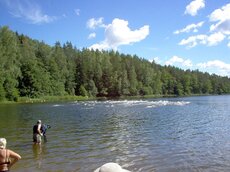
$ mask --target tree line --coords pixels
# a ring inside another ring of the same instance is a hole
[[[80,50],[75,47],[69,41],[62,45],[57,41],[54,46],[48,45],[42,41],[34,40],[24,35],[10,30],[6,25],[0,28],[0,101],[5,100],[16,101],[20,97],[38,98],[44,96],[50,96],[77,95],[93,97],[112,97],[127,96],[150,95],[179,95],[177,96],[196,94],[225,94],[230,93],[230,79],[227,77],[223,77],[198,71],[185,70],[170,66],[161,66],[155,63],[139,57],[135,55],[123,54],[113,50],[105,51],[94,50],[85,48]]]

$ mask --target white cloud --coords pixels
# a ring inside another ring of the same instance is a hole
[[[224,21],[230,19],[230,14],[229,16],[230,10],[230,3],[228,4],[227,4],[220,9],[217,9],[213,11],[209,17],[210,19],[210,21]]]
[[[194,66],[193,65],[191,60],[188,59],[183,62],[183,66],[190,67]]]
[[[205,7],[205,0],[193,0],[190,4],[186,6],[185,14],[191,14],[189,15],[193,16],[197,15],[198,10],[199,10]]]
[[[19,1],[7,0],[9,1],[5,1],[9,10],[9,11],[14,17],[26,19],[28,21],[33,24],[37,24],[48,23],[52,22],[58,18],[54,16],[50,16],[46,14],[43,14],[42,10],[41,10],[40,6],[33,1],[27,1],[23,0]]]
[[[94,29],[98,27],[106,27],[106,26],[103,22],[104,18],[103,20],[103,17],[101,17],[97,19],[93,18],[92,18],[87,21],[87,27],[91,29]]]
[[[230,34],[230,3],[228,4],[227,4],[220,9],[217,9],[212,12],[209,17],[210,21],[213,22],[218,22],[216,23],[211,25],[210,30],[211,31],[215,31],[222,32],[224,34]]]
[[[159,57],[154,57],[153,59],[149,59],[149,63],[150,61],[152,64],[153,60],[156,64],[160,64],[161,62]]]
[[[88,39],[92,39],[96,37],[96,33],[91,33],[90,35],[89,33]]]
[[[185,67],[192,67],[193,66],[191,60],[187,59],[186,60],[182,58],[177,56],[173,56],[173,57],[169,59],[169,60],[164,63],[167,65],[171,65],[172,66],[176,63],[178,63]]]
[[[221,42],[226,38],[226,36],[230,35],[230,3],[229,3],[219,9],[214,10],[209,16],[209,21],[215,23],[210,26],[211,35],[204,35],[206,34],[191,36],[186,39],[181,40],[179,43],[179,45],[184,45],[190,48],[194,47],[200,44],[211,46],[217,45]],[[183,32],[190,31],[190,29],[198,29],[195,27],[199,25],[189,25],[185,28],[180,30],[175,31],[176,34]],[[229,47],[230,47],[230,42],[226,45]],[[200,4],[201,2],[205,3],[203,2],[205,1],[199,0]],[[198,4],[198,0],[196,0],[194,1],[191,2],[191,3],[196,1],[197,2]],[[203,23],[200,23],[201,27]]]
[[[194,36],[190,36],[189,38],[181,40],[179,43],[179,45],[185,45],[189,48],[195,47],[198,43],[200,43],[204,44],[204,43],[207,38],[207,36],[205,35],[198,35]]]
[[[221,75],[226,76],[228,76],[226,75],[230,76],[230,64],[228,64],[222,61],[218,60],[212,60],[214,61],[210,61],[203,63],[198,63],[197,66],[204,69],[213,69],[219,71],[218,73]]]
[[[212,46],[216,45],[223,41],[225,39],[225,35],[220,32],[215,32],[217,33],[214,33],[208,36],[209,35],[200,34],[202,35],[190,36],[189,38],[181,40],[179,43],[179,45],[185,45],[189,48],[195,47],[196,45],[201,44],[205,45]]]
[[[108,44],[104,42],[100,42],[102,43],[98,43],[94,44],[88,48],[92,49],[97,50],[95,49],[101,50],[105,50],[110,48]]]
[[[78,16],[80,15],[80,9],[74,9],[74,13]]]
[[[173,57],[166,61],[161,63],[161,65],[169,65],[178,67],[186,70],[187,69],[191,69],[195,70],[198,69],[198,70],[203,72],[207,72],[211,74],[215,73],[216,74],[222,76],[226,76],[230,77],[230,64],[224,62],[219,60],[215,60],[193,64],[191,60],[189,59],[182,58],[177,56],[173,56]],[[157,61],[161,61],[160,60],[157,56]]]
[[[198,32],[198,28],[202,27],[202,26],[204,22],[202,22],[204,21],[200,22],[196,24],[191,24],[180,30],[175,31],[174,34],[178,34],[186,32],[187,33],[192,31],[193,32]]]
[[[160,64],[161,62],[159,57],[156,57],[153,59],[155,63]]]
[[[225,34],[224,36],[221,32],[217,32],[215,33],[214,33],[207,37],[207,44],[210,46],[216,45],[223,41],[225,38]]]
[[[106,26],[105,33],[105,40],[98,44],[95,44],[90,47],[90,48],[97,49],[116,49],[121,45],[126,45],[141,41],[142,40],[146,38],[149,34],[149,27],[150,26],[146,25],[136,30],[131,30],[128,26],[128,21],[126,21],[121,19],[115,18],[112,22],[112,23]]]

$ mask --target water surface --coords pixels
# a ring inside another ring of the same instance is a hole
[[[7,138],[9,148],[17,152],[22,156],[22,160],[17,163],[12,169],[12,171],[23,172],[87,172],[91,172],[106,162],[116,162],[128,170],[135,172],[185,172],[209,172],[230,171],[230,96],[202,96],[200,97],[192,97],[160,99],[127,100],[119,101],[97,101],[79,102],[12,105],[0,105],[0,137]],[[47,132],[48,142],[39,147],[32,144],[32,128],[38,119],[52,126]]]

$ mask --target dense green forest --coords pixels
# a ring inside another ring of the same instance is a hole
[[[73,46],[70,41],[62,45],[57,41],[53,47],[41,41],[31,39],[27,36],[12,31],[6,26],[2,26],[0,30],[0,101],[4,100],[17,101],[19,97],[38,98],[44,96],[49,96],[78,95],[92,97],[112,97],[127,96],[150,95],[162,95],[166,96],[173,95],[210,94],[225,94],[230,93],[230,79],[227,77],[222,77],[197,71],[186,70],[186,71],[170,66],[161,66],[152,61],[152,63],[135,55],[128,55],[113,51],[103,51],[84,49],[80,50]]]

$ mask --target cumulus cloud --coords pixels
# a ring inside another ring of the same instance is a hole
[[[214,10],[210,15],[209,18],[211,22],[216,22],[216,23],[211,25],[210,30],[211,31],[215,31],[222,32],[224,34],[230,34],[230,3],[228,4],[227,4],[221,8],[219,9]]]
[[[219,74],[225,76],[230,75],[230,64],[228,64],[222,61],[218,60],[212,60],[214,61],[210,61],[203,63],[198,63],[197,66],[204,69],[209,69],[207,68],[211,69],[213,68],[218,71],[219,71]]]
[[[92,18],[87,21],[87,27],[91,29],[94,29],[98,27],[106,27],[106,26],[103,22],[104,18],[103,20],[103,17],[101,17],[97,19],[93,18]]]
[[[193,66],[191,60],[182,58],[177,56],[173,56],[173,57],[169,59],[169,60],[164,63],[167,65],[171,65],[172,66],[176,63],[178,63],[185,67],[192,67]]]
[[[105,50],[111,48],[107,43],[103,41],[104,42],[94,44],[88,48],[92,49],[97,50],[95,49],[101,50]]]
[[[223,41],[225,38],[225,34],[224,36],[221,32],[218,32],[214,33],[207,37],[207,42],[206,40],[207,44],[207,45],[212,46],[216,45]]]
[[[219,9],[214,10],[210,15],[210,17],[209,15],[210,21],[224,21],[230,19],[230,14],[229,16],[230,8],[230,3],[228,4],[227,4],[221,8]]]
[[[189,38],[181,40],[179,43],[179,45],[184,45],[188,47],[189,48],[195,47],[198,43],[200,43],[204,44],[205,40],[207,37],[206,35],[198,35],[194,36],[190,36]]]
[[[191,36],[189,38],[181,40],[179,43],[179,45],[184,45],[188,47],[189,48],[195,47],[196,45],[201,44],[205,45],[212,46],[216,45],[223,41],[225,39],[225,35],[220,32],[215,32],[217,33],[214,33],[210,35],[205,35],[203,34],[199,35]]]
[[[160,64],[161,62],[161,61],[159,57],[154,57],[156,58],[152,58],[154,59],[150,61],[150,62],[154,61],[155,63]]]
[[[203,21],[196,24],[192,24],[188,25],[184,28],[180,30],[176,30],[174,33],[174,34],[178,34],[186,32],[186,33],[191,32],[198,32],[198,28],[203,27],[201,26],[205,23],[203,22]]]
[[[152,63],[153,62],[157,64],[161,64],[161,61],[159,57],[155,57],[151,59],[148,59],[148,61]]]
[[[96,33],[91,33],[90,35],[89,33],[88,39],[92,39],[96,37]]]
[[[100,43],[92,45],[90,48],[102,50],[100,49],[117,49],[118,46],[122,45],[126,45],[141,41],[142,40],[146,38],[149,34],[149,27],[150,26],[146,25],[136,30],[131,30],[128,26],[128,21],[123,20],[121,19],[115,18],[112,22],[112,23],[106,26],[105,31],[105,40]]]
[[[216,74],[222,76],[226,76],[230,77],[230,64],[224,62],[220,60],[215,60],[193,64],[193,62],[189,59],[184,58],[176,56],[174,56],[167,60],[168,61],[161,62],[161,65],[167,65],[174,66],[185,69],[192,69],[196,70],[198,69],[200,71],[207,72],[211,74],[215,73]],[[160,61],[160,59],[161,58],[157,57],[157,61]]]
[[[211,46],[217,45],[221,42],[229,35],[230,35],[230,3],[222,7],[213,11],[209,16],[209,21],[213,23],[215,23],[210,25],[210,33],[212,34],[208,35],[203,34],[199,35],[191,36],[186,39],[181,40],[179,43],[179,45],[184,45],[190,48],[194,47],[200,44]],[[204,23],[199,23],[196,25],[188,25],[186,28],[173,32],[177,34],[179,33],[188,31],[190,29],[195,29],[196,32],[197,27],[204,25],[202,24]],[[229,47],[230,47],[230,42],[226,45]]]
[[[205,7],[205,0],[193,0],[190,4],[186,6],[185,14],[189,14],[189,15],[193,16],[197,15],[198,10],[199,10]]]
[[[48,15],[43,13],[40,6],[33,1],[29,1],[21,0],[22,1],[14,0],[7,0],[9,1],[4,1],[6,4],[9,10],[10,14],[14,16],[15,17],[25,19],[31,23],[33,24],[37,24],[48,23],[52,22],[57,19],[57,17]]]

